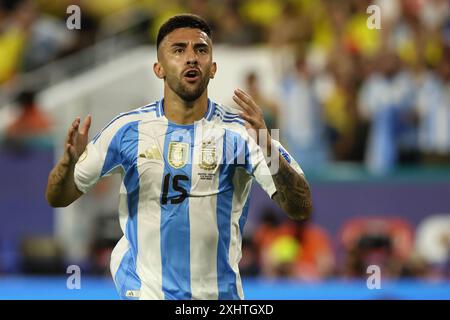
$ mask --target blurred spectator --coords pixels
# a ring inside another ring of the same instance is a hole
[[[267,212],[263,217],[262,222],[255,233],[254,240],[259,253],[260,261],[263,275],[269,277],[291,277],[309,281],[322,279],[333,275],[335,265],[334,252],[328,235],[323,229],[316,225],[309,223],[297,223],[290,221],[285,221],[281,220],[271,212]]]
[[[296,269],[295,276],[300,279],[307,280],[318,280],[330,277],[334,275],[335,267],[334,249],[331,244],[332,243],[329,235],[324,229],[317,225],[310,223],[298,223],[297,238],[300,245],[296,260]]]
[[[366,275],[366,270],[369,265],[376,265],[380,267],[384,276],[394,278],[402,276],[405,269],[409,264],[411,256],[413,252],[413,239],[414,235],[412,227],[404,219],[392,217],[387,218],[379,217],[367,217],[365,218],[357,218],[347,221],[344,225],[339,236],[342,247],[344,256],[343,265],[343,274],[352,277]]]
[[[359,101],[360,112],[365,119],[371,123],[368,143],[366,153],[366,164],[371,172],[377,174],[385,174],[391,172],[399,161],[401,148],[412,149],[416,148],[415,124],[413,115],[414,89],[412,77],[408,71],[400,69],[398,59],[396,55],[389,52],[385,52],[378,57],[379,70],[373,74],[364,82],[360,92]]]
[[[249,45],[255,42],[255,39],[258,39],[259,35],[257,27],[245,21],[241,15],[239,15],[238,8],[230,1],[223,7],[220,15],[216,19],[218,22],[215,32],[213,36],[219,42],[227,43],[227,44],[240,46],[245,45]]]
[[[68,30],[64,22],[48,15],[42,14],[38,9],[36,4],[30,1],[23,10],[24,11],[23,15],[27,15],[31,25],[27,43],[24,50],[22,69],[24,72],[35,69],[44,65],[59,57],[61,53],[67,51],[70,47],[74,45],[75,41],[74,33]]]
[[[364,277],[367,273],[367,268],[371,265],[379,266],[383,276],[391,278],[398,278],[401,272],[401,265],[393,255],[393,246],[391,238],[385,234],[363,234],[347,253],[345,275],[352,277]]]
[[[47,114],[42,111],[36,103],[35,98],[36,93],[33,91],[23,91],[18,98],[18,106],[20,109],[18,117],[13,122],[7,126],[5,133],[5,138],[8,144],[15,146],[30,146],[43,143],[47,143],[51,138],[50,134],[52,127],[52,122]]]
[[[335,61],[330,61],[329,71],[321,74],[316,78],[315,89],[318,97],[323,106],[324,119],[324,123],[326,127],[327,138],[330,144],[333,155],[333,160],[337,161],[354,159],[358,141],[358,136],[365,139],[364,135],[361,137],[361,133],[357,132],[358,128],[364,122],[360,121],[356,106],[355,96],[356,84],[356,79],[353,78],[354,68],[349,60],[345,56],[335,57]]]
[[[282,79],[280,99],[282,106],[280,112],[281,128],[280,133],[284,138],[293,157],[301,164],[303,169],[319,169],[328,163],[328,148],[324,134],[325,133],[321,107],[313,90],[313,81],[311,73],[307,66],[303,55],[299,55],[296,61],[294,70]]]
[[[419,128],[419,135],[418,139],[419,147],[423,156],[424,163],[441,163],[448,164],[450,160],[450,63],[448,59],[437,66],[435,71],[429,71],[424,73],[418,86],[416,105],[420,119]]]
[[[427,266],[430,270],[431,276],[435,278],[444,278],[450,276],[450,214],[442,214],[440,215],[433,215],[425,219],[418,225],[416,235],[416,248],[417,252],[426,262]]]
[[[366,56],[374,56],[380,49],[382,45],[382,40],[380,32],[376,29],[369,29],[367,25],[368,14],[365,12],[372,1],[368,0],[356,0],[350,1],[351,5],[351,14],[345,23],[343,39],[346,50],[348,53],[359,54]]]
[[[19,71],[22,56],[28,33],[30,27],[28,18],[26,14],[22,14],[22,5],[23,1],[6,1],[4,0],[0,2],[0,81],[0,85],[13,77]]]
[[[293,3],[289,1],[285,2],[280,15],[274,21],[269,28],[271,32],[268,32],[268,39],[265,39],[275,46],[290,45],[294,44],[301,39],[305,32],[301,27],[302,22],[299,18],[299,13],[297,9]]]

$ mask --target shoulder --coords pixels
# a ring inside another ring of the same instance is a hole
[[[216,103],[212,103],[214,104],[214,110],[213,119],[217,122],[221,123],[225,128],[241,128],[245,129],[245,122],[239,115],[240,109]]]
[[[214,115],[212,120],[220,127],[224,130],[224,133],[228,139],[239,141],[245,141],[246,143],[252,140],[245,126],[245,122],[239,115],[240,111],[241,110],[237,108],[215,103],[214,106]]]
[[[122,131],[132,126],[136,123],[145,119],[150,119],[158,117],[158,113],[159,101],[155,101],[151,103],[137,108],[129,111],[123,112],[114,117],[110,122],[106,124],[103,128],[93,139],[94,144],[100,137],[104,136],[112,138],[117,132]]]

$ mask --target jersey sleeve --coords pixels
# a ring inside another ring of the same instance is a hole
[[[276,191],[276,187],[272,176],[271,171],[262,151],[261,147],[257,145],[253,139],[249,139],[250,162],[251,168],[251,173],[257,182],[265,191],[268,195],[272,198]],[[272,139],[272,143],[275,150],[284,157],[284,158],[295,171],[300,174],[303,174],[303,171],[300,166],[295,160],[281,144],[281,143],[276,140]]]
[[[295,160],[287,150],[279,141],[272,139],[272,143],[275,147],[275,148],[284,158],[295,171],[299,174],[304,174],[304,173],[297,161]]]
[[[81,192],[86,193],[95,185],[100,178],[107,176],[120,171],[121,167],[120,154],[120,123],[114,123],[114,125],[108,126],[101,131],[87,146],[84,152],[80,157],[75,167],[74,174],[74,180],[77,187]]]

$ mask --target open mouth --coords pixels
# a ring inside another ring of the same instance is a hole
[[[197,81],[200,77],[200,72],[196,69],[188,69],[184,74],[184,78],[189,82],[193,82]]]

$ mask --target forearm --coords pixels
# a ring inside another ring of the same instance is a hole
[[[67,164],[61,160],[60,160],[52,170],[49,175],[48,182],[46,190],[46,198],[49,204],[53,207],[65,207],[69,205],[83,194],[76,188],[74,180],[74,170],[75,164]]]
[[[284,157],[277,152],[277,155],[279,163],[279,169],[272,177],[277,190],[273,198],[286,213],[290,217],[293,219],[300,220],[307,219],[310,217],[312,210],[312,201],[310,188],[304,175],[300,174],[291,167]]]

